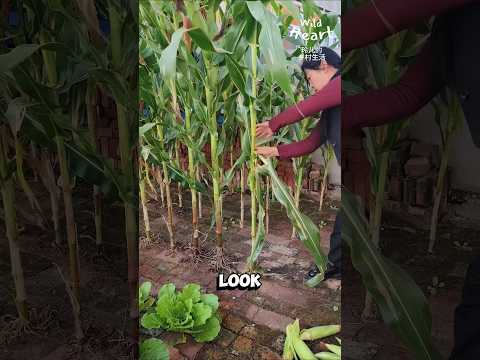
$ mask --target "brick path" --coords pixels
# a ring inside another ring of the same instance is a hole
[[[259,262],[263,269],[262,286],[258,291],[216,291],[216,273],[211,271],[208,264],[194,265],[187,261],[187,255],[179,250],[174,256],[168,251],[166,239],[161,238],[161,242],[149,248],[140,250],[140,281],[150,280],[155,284],[155,289],[168,282],[172,282],[179,288],[190,282],[200,283],[206,292],[215,292],[220,298],[220,313],[223,319],[221,333],[214,342],[206,344],[196,344],[190,340],[185,344],[176,346],[171,352],[171,359],[261,359],[265,360],[281,359],[285,326],[299,317],[302,328],[323,324],[336,324],[340,322],[340,291],[333,291],[322,285],[312,290],[303,284],[303,278],[310,266],[311,257],[299,241],[290,239],[291,225],[284,212],[275,203],[270,218],[270,232]],[[237,259],[233,265],[239,271],[244,270],[244,262],[250,251],[249,228],[240,229],[238,225],[233,224],[228,227],[224,235],[226,252]],[[190,241],[190,212],[187,208],[184,213],[176,216],[177,240],[182,241]],[[328,224],[321,229],[322,237],[322,248],[328,253],[329,234],[333,226],[335,211],[326,205],[326,210],[322,217]],[[167,234],[158,205],[150,203],[153,233]],[[224,202],[224,215],[226,219],[237,216],[236,209],[238,202],[235,196],[226,198]],[[315,222],[320,223],[317,203],[304,199],[301,206],[305,213],[309,214]],[[204,216],[200,231],[204,231],[209,226],[210,216]],[[205,214],[209,214],[209,209],[205,209]],[[190,203],[185,199],[184,204]]]

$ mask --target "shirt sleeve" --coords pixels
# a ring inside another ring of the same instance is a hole
[[[432,99],[438,92],[444,84],[440,75],[436,69],[434,56],[431,42],[428,41],[415,61],[407,70],[397,83],[380,89],[372,90],[356,95],[343,97],[342,106],[342,128],[347,129],[366,127],[373,127],[383,125],[387,123],[402,119],[416,112]]]
[[[301,141],[295,142],[288,144],[279,145],[277,148],[279,153],[279,159],[283,160],[296,157],[299,157],[310,154],[322,145],[321,128],[321,123],[320,120],[313,129],[308,137]]]
[[[421,21],[459,7],[463,6],[476,0],[380,0],[375,0],[348,12],[342,16],[342,51],[346,52],[350,50],[368,45],[384,38],[392,34],[413,26],[417,24]]]
[[[288,108],[273,118],[269,122],[269,126],[274,133],[279,129],[285,126],[299,121],[304,118],[320,112],[323,110],[331,107],[340,105],[341,101],[341,77],[339,75],[333,79],[321,90],[304,100]]]

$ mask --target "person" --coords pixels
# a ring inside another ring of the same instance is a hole
[[[271,138],[280,128],[299,121],[308,116],[318,113],[323,110],[320,120],[306,139],[288,144],[284,144],[272,147],[266,146],[256,147],[256,154],[267,157],[278,157],[282,159],[288,159],[308,155],[327,142],[332,144],[338,162],[341,162],[341,128],[340,113],[341,91],[340,86],[341,79],[339,70],[341,65],[341,57],[328,47],[321,47],[312,58],[316,60],[304,60],[302,66],[304,74],[315,94],[300,102],[288,108],[270,120],[257,125],[256,134],[259,138]],[[324,279],[330,281],[328,285],[335,288],[340,287],[341,273],[341,217],[337,215],[330,241],[330,250],[328,256],[329,260]],[[318,274],[318,269],[315,267],[308,272],[307,278],[311,278]]]
[[[473,141],[480,148],[480,93],[478,85],[480,81],[480,47],[476,38],[480,21],[480,2],[473,0],[406,0],[399,1],[373,0],[366,4],[346,13],[342,19],[342,50],[346,52],[370,44],[436,15],[432,33],[415,61],[406,71],[398,82],[389,86],[344,98],[342,104],[342,129],[349,130],[384,125],[404,118],[416,112],[431,100],[443,87],[448,86],[458,94]],[[480,359],[480,257],[478,254],[468,268],[461,302],[455,312],[455,332],[454,347],[449,360]]]

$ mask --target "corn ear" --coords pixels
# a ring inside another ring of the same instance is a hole
[[[314,354],[306,344],[304,341],[297,337],[298,338],[294,339],[293,344],[294,349],[300,360],[316,360],[316,358]]]
[[[294,358],[294,352],[291,339],[292,326],[290,323],[286,328],[286,336],[282,358],[284,360],[293,360]]]
[[[316,359],[327,360],[341,360],[341,356],[334,353],[328,352],[319,352],[321,353],[316,353],[315,356]]]
[[[340,332],[340,325],[325,325],[327,326],[323,326],[311,327],[313,328],[303,330],[300,334],[300,338],[303,340],[315,340],[323,338],[334,335]]]
[[[326,348],[330,351],[338,355],[341,355],[341,347],[337,345],[331,344],[325,344]]]

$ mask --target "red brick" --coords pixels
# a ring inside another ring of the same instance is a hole
[[[424,157],[415,157],[408,160],[404,167],[407,176],[418,177],[425,175],[429,172],[431,168],[431,164],[428,158]]]
[[[286,326],[294,321],[294,320],[286,316],[264,309],[260,309],[256,314],[254,320],[257,324],[266,326],[273,330],[285,331]]]
[[[252,350],[253,342],[252,340],[248,338],[243,336],[239,336],[234,342],[233,345],[233,349],[240,353],[249,354]]]
[[[189,359],[194,359],[204,345],[203,343],[198,343],[194,342],[191,338],[187,343],[179,345],[177,347],[181,353]]]

